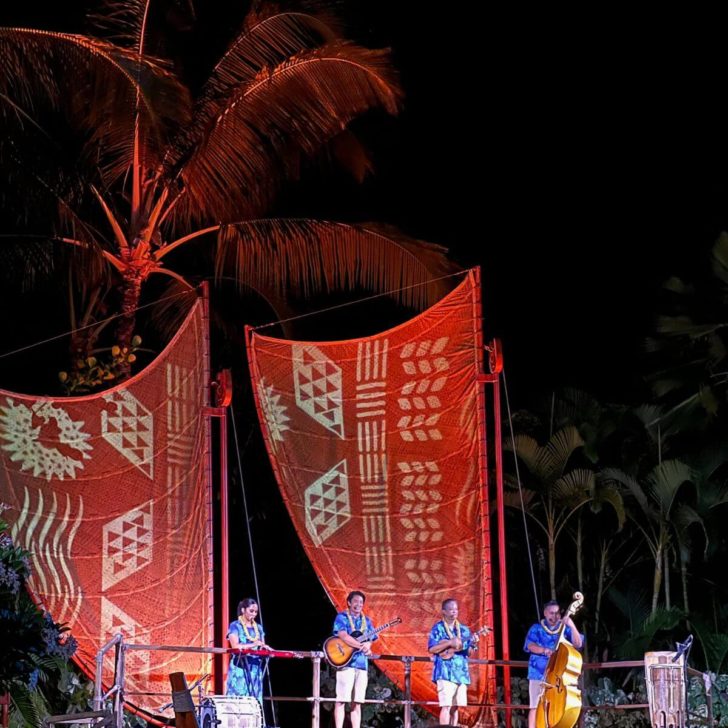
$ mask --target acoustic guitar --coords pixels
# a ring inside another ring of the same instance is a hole
[[[349,645],[337,636],[331,636],[323,643],[323,649],[325,658],[329,664],[336,668],[343,668],[348,666],[354,657],[361,651]],[[365,632],[357,631],[352,632],[350,636],[362,642],[367,642],[372,640],[374,636],[386,629],[401,623],[401,618],[397,618],[375,629],[369,630]]]
[[[448,660],[452,658],[457,652],[462,651],[462,646],[459,651],[452,647],[448,647],[448,648],[437,654],[441,659]],[[492,630],[492,627],[485,626],[473,633],[472,637],[473,636],[482,634],[485,635],[489,634]]]

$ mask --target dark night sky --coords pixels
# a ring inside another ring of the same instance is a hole
[[[333,174],[325,182],[313,174],[285,194],[282,211],[344,220],[377,220],[395,224],[409,234],[448,246],[459,263],[483,266],[486,335],[502,337],[516,400],[569,382],[614,397],[634,393],[642,340],[653,321],[659,283],[672,273],[686,274],[706,260],[705,252],[728,220],[728,200],[725,86],[728,70],[715,19],[704,17],[591,12],[579,15],[492,10],[475,21],[473,8],[430,10],[412,0],[343,0],[339,4],[352,23],[355,36],[365,44],[391,47],[405,90],[405,108],[398,120],[370,119],[358,125],[376,161],[377,174],[360,187]],[[45,5],[32,3],[0,10],[0,22],[69,28],[82,16],[83,3]],[[244,10],[221,0],[199,4],[200,21],[222,33],[233,31]],[[203,49],[204,38],[186,44]]]

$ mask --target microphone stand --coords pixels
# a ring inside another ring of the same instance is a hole
[[[688,703],[688,690],[689,686],[688,669],[688,658],[693,642],[693,635],[689,634],[685,641],[676,643],[676,653],[672,660],[673,663],[677,662],[682,655],[683,659],[683,673],[684,689],[685,711],[685,728],[689,728],[690,720],[690,715]]]

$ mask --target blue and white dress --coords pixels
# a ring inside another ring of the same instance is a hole
[[[252,655],[246,655],[244,650],[241,654],[234,654],[230,662],[227,675],[226,690],[226,695],[249,696],[255,697],[262,706],[263,694],[263,680],[264,674],[263,657]],[[228,640],[232,634],[236,634],[240,644],[251,643],[258,639],[265,642],[265,635],[261,626],[257,624],[257,636],[251,633],[240,621],[236,620],[230,624],[227,634]]]

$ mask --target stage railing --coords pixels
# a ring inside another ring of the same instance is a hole
[[[230,648],[204,648],[168,645],[153,645],[124,643],[122,635],[117,635],[97,653],[94,701],[94,710],[100,710],[108,700],[113,699],[113,712],[116,722],[116,728],[123,728],[123,703],[129,697],[132,704],[135,693],[125,691],[125,652],[130,651],[157,651],[220,654],[230,654]],[[433,658],[426,656],[396,655],[372,655],[372,661],[398,661],[403,664],[403,699],[366,700],[366,704],[397,705],[403,708],[403,728],[411,728],[413,706],[438,706],[437,700],[416,701],[411,698],[411,677],[413,664],[419,662],[431,663]],[[324,653],[317,651],[295,651],[296,657],[312,661],[312,694],[308,696],[277,696],[265,700],[277,702],[305,702],[311,704],[311,728],[320,728],[321,704],[336,702],[335,697],[321,697],[321,670]],[[688,674],[702,678],[706,696],[707,716],[704,721],[692,719],[691,725],[699,724],[714,728],[711,675],[689,668]],[[588,676],[590,672],[600,670],[645,668],[643,660],[583,663],[583,675]],[[112,648],[116,648],[115,661],[114,684],[104,693],[102,684],[102,670],[104,657]],[[605,710],[648,710],[648,704],[584,705],[580,721],[582,727],[587,712]],[[503,712],[506,717],[506,725],[511,725],[510,716],[513,711],[529,710],[528,704],[498,704],[469,703],[469,707],[486,707],[496,712]],[[528,670],[528,661],[513,661],[470,659],[469,664]],[[170,693],[159,693],[160,705],[168,702]],[[277,659],[274,653],[270,659]]]

